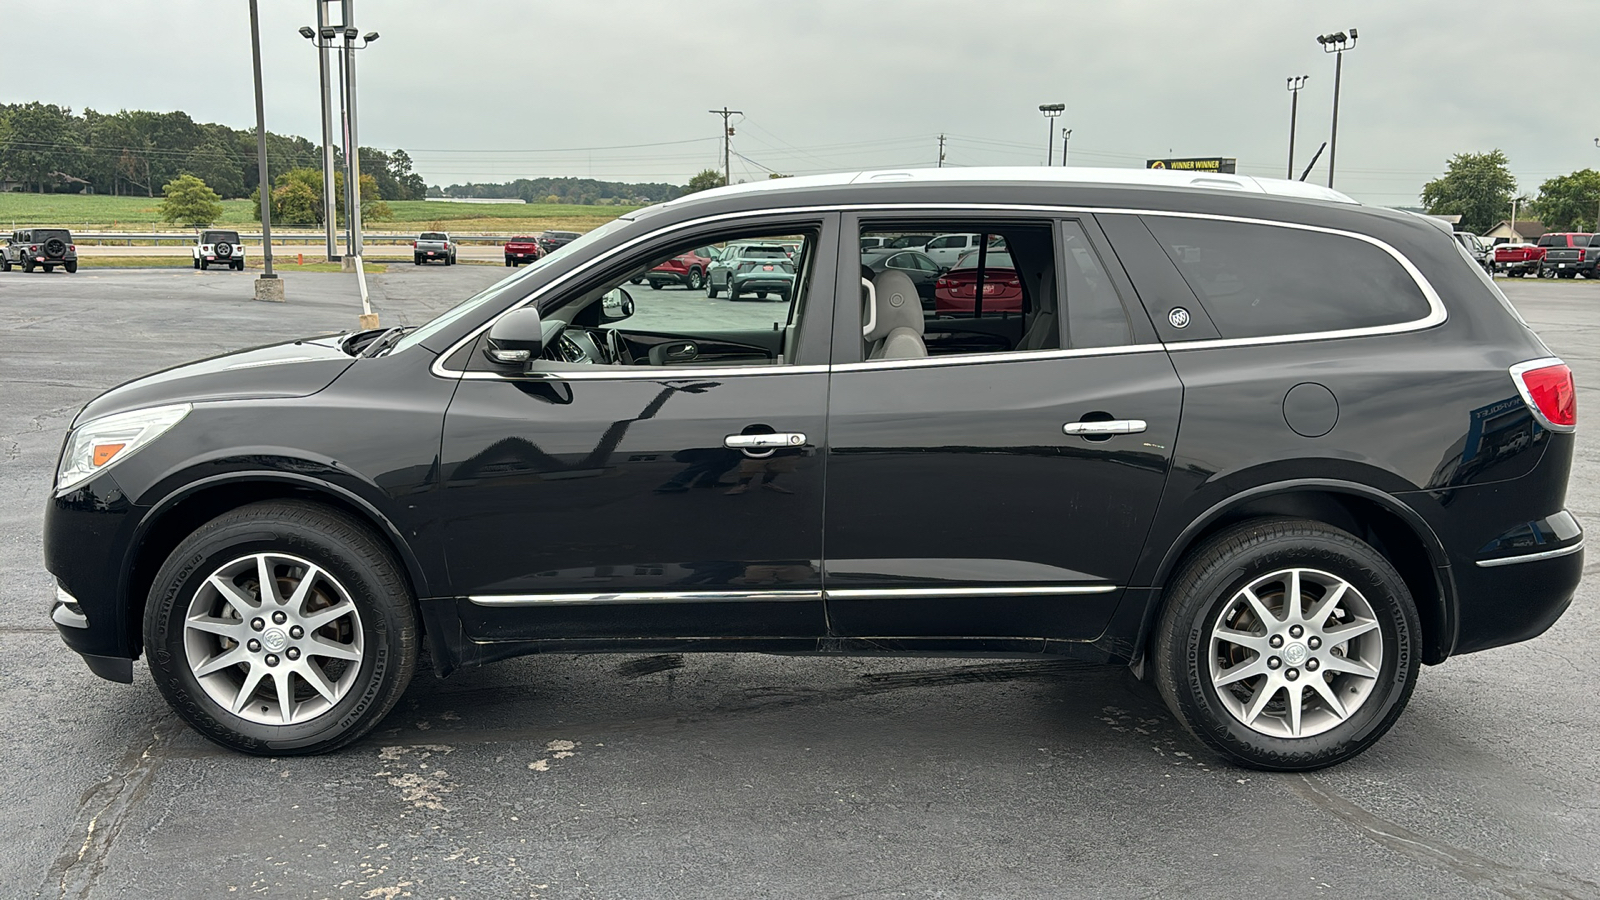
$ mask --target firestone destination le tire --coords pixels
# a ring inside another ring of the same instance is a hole
[[[223,746],[255,755],[310,755],[334,750],[360,738],[387,714],[405,690],[416,665],[418,630],[415,608],[401,566],[362,522],[342,512],[300,501],[273,501],[247,505],[210,521],[181,542],[159,570],[150,591],[144,619],[146,653],[153,679],[171,707],[203,736]]]
[[[1317,522],[1284,517],[1249,520],[1207,539],[1184,560],[1172,578],[1153,644],[1154,680],[1168,707],[1192,734],[1220,754],[1249,767],[1279,771],[1304,771],[1330,766],[1357,755],[1381,738],[1397,720],[1412,693],[1419,668],[1419,621],[1409,589],[1388,561],[1370,546],[1345,531]]]

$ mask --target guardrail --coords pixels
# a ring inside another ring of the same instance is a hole
[[[73,242],[80,244],[117,244],[152,243],[158,246],[164,243],[193,244],[197,237],[196,233],[152,232],[87,232],[73,232]],[[273,234],[273,246],[292,244],[316,245],[325,243],[325,232],[282,232],[275,230]],[[458,243],[485,244],[501,244],[519,234],[515,232],[502,233],[452,234],[452,239]],[[363,242],[370,244],[408,244],[417,238],[417,234],[369,233],[363,235]],[[239,232],[242,241],[247,244],[262,244],[261,233]],[[343,239],[341,234],[338,244],[342,247]]]

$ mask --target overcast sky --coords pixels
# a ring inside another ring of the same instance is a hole
[[[1417,0],[1179,2],[1012,0],[356,0],[356,25],[383,37],[358,55],[361,143],[409,151],[430,185],[560,175],[679,183],[720,161],[718,106],[737,108],[733,178],[935,164],[938,134],[947,134],[947,165],[1043,164],[1047,129],[1039,104],[1065,102],[1072,165],[1139,166],[1152,156],[1234,156],[1245,174],[1285,175],[1290,104],[1286,76],[1310,74],[1300,105],[1297,171],[1328,136],[1335,61],[1314,42],[1317,34],[1358,27],[1360,42],[1345,58],[1336,186],[1366,203],[1409,206],[1453,152],[1504,149],[1522,190],[1532,193],[1545,178],[1600,164],[1591,82],[1597,66],[1593,3]],[[0,102],[41,100],[74,108],[184,110],[197,120],[253,125],[247,4],[242,0],[77,0],[73,3],[0,1],[6,21],[0,60]],[[314,20],[316,0],[261,0],[267,128],[319,139],[315,52],[295,29]],[[1326,154],[1309,180],[1326,183]]]

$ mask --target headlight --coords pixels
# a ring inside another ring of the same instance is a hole
[[[116,414],[92,420],[76,428],[71,434],[57,473],[56,488],[58,494],[74,488],[150,443],[179,422],[192,410],[192,404],[183,403]]]

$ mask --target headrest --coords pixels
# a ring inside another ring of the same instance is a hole
[[[881,340],[896,328],[911,327],[919,336],[924,330],[924,316],[921,303],[914,282],[902,271],[888,269],[872,278],[876,299],[876,314],[872,329],[865,333],[866,340],[873,342]]]

